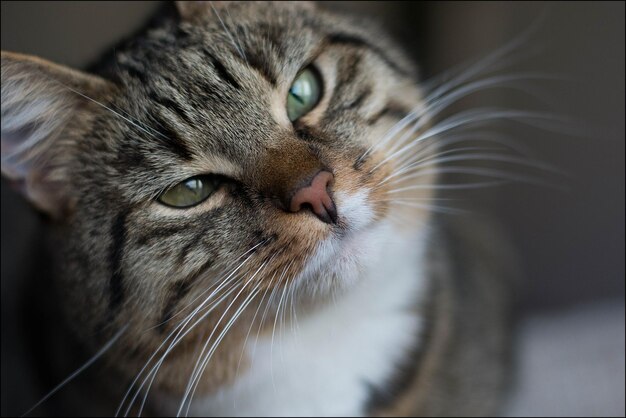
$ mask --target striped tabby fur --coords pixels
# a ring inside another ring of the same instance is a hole
[[[55,280],[45,282],[58,296],[41,303],[63,311],[63,320],[31,329],[52,352],[77,353],[50,360],[50,384],[60,380],[59,370],[93,354],[115,336],[116,340],[81,384],[71,383],[35,411],[44,414],[112,414],[121,402],[120,414],[254,414],[433,415],[494,413],[506,372],[508,279],[511,268],[497,238],[485,234],[485,229],[435,216],[429,208],[437,178],[435,172],[389,181],[406,162],[435,156],[439,148],[434,137],[400,154],[394,153],[430,127],[414,65],[378,29],[299,2],[181,2],[176,15],[160,17],[145,30],[114,49],[87,75],[32,57],[6,52],[2,53],[2,172],[34,205],[49,215]],[[334,174],[332,193],[339,217],[336,224],[325,224],[306,211],[291,214],[277,203],[280,195],[297,186],[303,175],[323,168]],[[167,188],[187,178],[204,173],[218,174],[224,180],[219,190],[204,203],[189,209],[172,209],[154,199]],[[292,124],[285,113],[285,97],[296,75],[312,63],[324,81],[322,101],[308,114]],[[268,360],[253,350],[255,338],[275,352],[287,351],[286,367],[304,371],[289,386],[262,371]],[[319,358],[301,357],[282,337],[292,331],[311,341],[305,351]],[[359,346],[344,362],[327,339],[336,337],[336,343]],[[339,336],[327,336],[322,317],[333,308]],[[247,391],[238,408],[218,399],[235,399]],[[374,314],[360,316],[359,310],[371,304]],[[374,325],[388,314],[391,322]]]

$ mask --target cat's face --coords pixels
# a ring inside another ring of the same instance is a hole
[[[288,288],[294,298],[312,302],[323,301],[330,291],[357,283],[361,270],[390,238],[390,234],[402,234],[406,224],[396,224],[401,208],[390,205],[392,184],[388,178],[400,164],[397,141],[389,141],[389,131],[421,102],[412,67],[378,32],[320,12],[309,4],[241,3],[222,5],[179,4],[182,18],[164,23],[115,52],[106,63],[102,79],[69,72],[16,55],[2,55],[3,149],[11,150],[32,136],[30,158],[3,157],[3,170],[23,185],[27,195],[39,206],[57,215],[61,240],[60,279],[74,325],[80,330],[115,329],[128,323],[127,341],[142,362],[192,310],[202,305],[205,313],[220,297],[224,301],[193,332],[205,333],[218,323],[229,302],[239,297],[235,310],[248,295],[264,296],[272,314]],[[427,192],[411,192],[413,197],[428,198]],[[40,85],[43,96],[28,88]],[[46,111],[36,115],[38,105]],[[426,216],[423,210],[412,217]]]

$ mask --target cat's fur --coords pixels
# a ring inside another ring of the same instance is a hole
[[[442,223],[426,209],[393,204],[399,196],[428,204],[433,192],[427,187],[393,195],[391,182],[380,183],[399,166],[398,158],[387,158],[394,142],[377,147],[395,125],[422,102],[415,67],[377,30],[322,12],[309,3],[261,3],[205,4],[193,2],[179,4],[180,17],[164,19],[118,48],[97,67],[98,76],[81,74],[32,57],[2,52],[2,116],[3,172],[38,208],[50,214],[54,248],[55,286],[71,337],[50,344],[72,345],[93,354],[122,328],[123,332],[101,361],[100,370],[83,387],[63,389],[58,413],[113,413],[129,384],[155,352],[163,355],[163,343],[198,305],[220,301],[197,326],[183,328],[189,331],[162,362],[144,409],[154,414],[176,414],[204,341],[214,350],[191,401],[184,404],[183,413],[202,415],[310,415],[493,414],[504,378],[507,337],[509,261],[496,236],[465,222]],[[340,219],[334,225],[325,224],[306,211],[291,214],[280,207],[278,196],[321,167],[334,173],[332,192]],[[163,190],[187,178],[202,173],[220,174],[227,180],[218,192],[200,205],[186,210],[167,208],[154,200]],[[293,125],[286,116],[284,100],[295,75],[312,62],[323,77],[324,94],[320,105]],[[432,185],[438,180],[428,172],[401,185]],[[88,402],[75,391],[95,391],[100,394]],[[143,393],[128,411],[137,413]],[[427,156],[437,149],[430,140]],[[236,322],[228,323],[244,305]]]

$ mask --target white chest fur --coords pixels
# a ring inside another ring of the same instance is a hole
[[[365,278],[334,302],[305,318],[298,318],[296,329],[288,325],[271,336],[260,339],[251,338],[246,348],[252,359],[251,367],[241,374],[233,386],[224,389],[209,397],[193,399],[190,415],[215,416],[354,416],[364,414],[363,407],[369,394],[371,384],[382,385],[393,372],[398,360],[416,340],[421,323],[414,309],[424,284],[423,274],[420,269],[423,237],[410,239],[397,239],[385,246],[385,251],[370,261]]]

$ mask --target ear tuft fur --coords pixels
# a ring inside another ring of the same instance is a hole
[[[224,8],[225,6],[223,1],[177,1],[176,4],[177,9],[182,20],[189,21],[194,21],[213,14],[213,9],[218,10]]]

